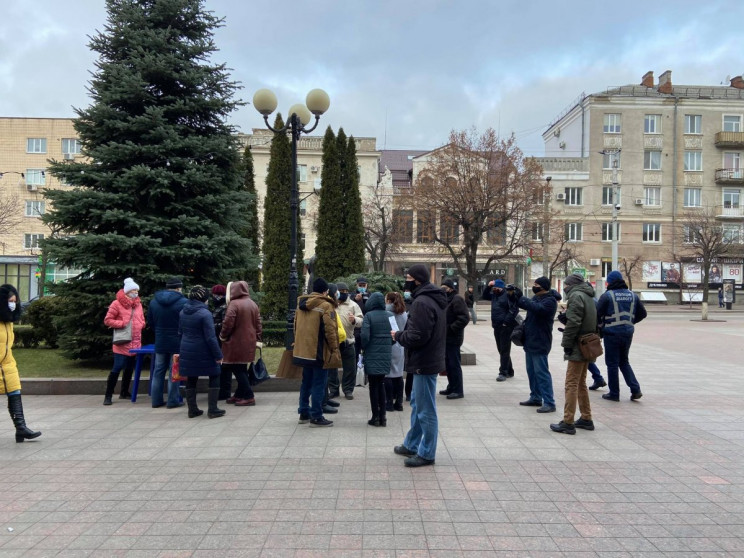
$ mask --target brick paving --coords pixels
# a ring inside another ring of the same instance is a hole
[[[333,428],[319,429],[297,424],[297,393],[259,393],[256,407],[228,408],[227,417],[187,419],[185,410],[150,409],[147,396],[134,403],[115,399],[113,407],[102,407],[102,396],[29,396],[24,398],[29,425],[44,432],[38,441],[15,444],[9,417],[0,422],[0,465],[3,479],[0,500],[0,556],[263,557],[339,557],[644,556],[744,556],[744,409],[740,396],[744,314],[715,315],[726,322],[699,323],[695,312],[653,312],[639,328],[630,356],[645,395],[639,402],[630,402],[627,387],[622,386],[620,403],[601,400],[602,390],[590,393],[597,430],[569,436],[549,432],[548,423],[560,421],[560,413],[545,416],[517,404],[528,395],[523,354],[515,349],[515,379],[496,383],[497,354],[487,319],[467,328],[466,343],[478,353],[478,365],[465,367],[465,399],[450,401],[439,398],[440,436],[436,466],[407,470],[391,448],[401,442],[408,425],[410,410],[388,414],[388,428],[367,427],[369,405],[366,389],[357,388],[354,401],[343,400]],[[550,360],[558,406],[562,406],[564,367],[557,342]]]

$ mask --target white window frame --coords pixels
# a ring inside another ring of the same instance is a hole
[[[648,206],[653,207],[661,206],[661,188],[654,186],[644,187],[644,206]]]
[[[565,223],[565,232],[566,238],[568,242],[579,242],[583,240],[583,223],[579,222]]]
[[[25,174],[25,180],[26,185],[45,186],[45,169],[26,169]]]
[[[742,236],[741,227],[739,224],[725,223],[722,226],[722,238],[729,243],[740,244],[742,240]]]
[[[543,239],[544,223],[533,223],[532,231],[531,236],[532,240],[540,243]]]
[[[62,138],[61,142],[62,150],[62,154],[70,154],[77,155],[81,153],[81,148],[80,141],[76,138]]]
[[[611,206],[615,204],[620,203],[621,197],[621,188],[619,185],[617,188],[617,200],[612,200],[613,186],[602,186],[602,197],[601,206]]]
[[[297,167],[297,174],[298,172],[297,178],[298,182],[306,182],[308,179],[308,169],[307,165],[302,164],[298,164]]]
[[[602,277],[606,278],[612,270],[612,262],[610,261],[604,261],[601,263],[602,273]]]
[[[656,244],[661,243],[662,236],[661,235],[661,223],[643,223],[642,236],[642,243],[652,243]]]
[[[40,247],[38,242],[44,239],[44,234],[38,233],[24,233],[24,249],[28,250]]]
[[[662,152],[659,150],[644,150],[644,170],[662,170]]]
[[[722,195],[722,204],[724,209],[736,209],[741,207],[741,190],[737,189],[727,189],[729,188],[723,190]]]
[[[685,188],[683,196],[683,206],[692,208],[693,207],[701,207],[702,205],[701,200],[702,188]]]
[[[742,132],[741,115],[735,114],[724,114],[722,117],[722,131],[729,132]],[[730,129],[727,129],[727,124],[731,124]]]
[[[696,150],[686,150],[684,153],[684,171],[702,172],[703,166],[702,151]]]
[[[722,157],[723,161],[723,167],[727,172],[726,176],[730,178],[737,179],[742,178],[741,155],[739,152],[724,152]]]
[[[644,118],[644,134],[660,134],[661,132],[662,115],[658,114],[646,114]]]
[[[683,244],[695,244],[698,240],[699,234],[693,226],[687,225],[683,225]]]
[[[702,115],[690,114],[685,114],[685,134],[698,135],[702,134]]]
[[[618,170],[621,169],[621,158],[619,152],[608,152],[603,154],[603,170],[613,170],[613,161],[617,160],[617,166]]]
[[[601,225],[601,240],[604,242],[612,242],[612,222],[602,222]],[[621,224],[619,221],[617,224],[617,230],[618,242],[620,242],[621,236]]]
[[[579,187],[567,187],[564,189],[565,195],[565,205],[574,206],[579,206],[583,205],[583,188]]]
[[[45,213],[45,201],[41,200],[25,200],[25,217],[34,217],[38,218]]]
[[[613,134],[620,134],[622,129],[621,124],[621,113],[605,113],[603,120],[603,132]]]
[[[32,154],[47,154],[47,142],[46,138],[27,138],[27,153]]]

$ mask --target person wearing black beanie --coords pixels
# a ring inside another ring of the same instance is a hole
[[[317,277],[313,282],[313,293],[326,293],[329,288],[327,281],[321,277]]]

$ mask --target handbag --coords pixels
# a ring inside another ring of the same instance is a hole
[[[513,330],[510,336],[511,341],[517,346],[523,347],[525,339],[524,321],[518,313],[515,318],[517,324]]]
[[[357,363],[356,382],[356,386],[363,386],[366,384],[366,380],[363,361],[363,355],[360,355]]]
[[[580,351],[584,360],[593,361],[603,354],[603,350],[600,336],[596,333],[589,333],[580,336],[578,342]]]
[[[249,374],[249,382],[252,387],[270,379],[270,377],[267,368],[262,358],[262,349],[259,347],[259,357],[257,361],[251,364]]]
[[[133,307],[129,322],[122,328],[117,328],[113,330],[113,334],[112,343],[115,345],[126,345],[132,341],[132,328],[134,309]]]
[[[180,359],[178,354],[174,354],[171,367],[171,382],[177,382],[184,381],[188,378],[180,375]]]

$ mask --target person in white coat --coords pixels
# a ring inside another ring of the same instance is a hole
[[[397,341],[392,348],[392,357],[390,373],[386,377],[384,382],[386,394],[386,403],[387,411],[403,411],[403,393],[404,383],[403,376],[405,353],[404,349]],[[386,309],[394,314],[398,330],[402,331],[405,327],[408,316],[405,303],[400,293],[396,292],[388,292],[385,297]]]

